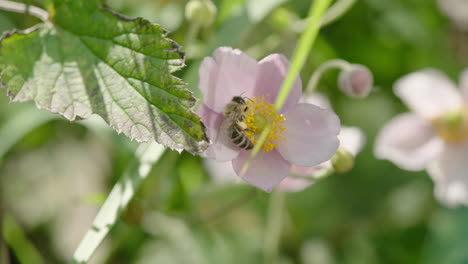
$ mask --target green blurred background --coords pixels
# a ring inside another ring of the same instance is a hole
[[[340,58],[368,66],[374,74],[375,88],[368,98],[359,100],[347,98],[336,87],[337,72],[328,72],[317,90],[328,95],[343,124],[361,127],[367,135],[367,143],[351,172],[326,178],[302,192],[287,194],[283,220],[278,263],[291,264],[443,263],[456,264],[468,263],[468,209],[446,209],[434,199],[432,182],[427,174],[403,171],[389,162],[376,160],[373,155],[373,141],[380,127],[393,116],[407,110],[392,92],[392,83],[404,74],[428,67],[435,67],[445,72],[456,81],[458,75],[468,63],[468,33],[457,27],[440,10],[436,0],[360,0],[339,20],[323,28],[301,74],[304,85],[316,67],[329,59]],[[4,224],[10,245],[12,263],[46,263],[65,263],[71,256],[113,185],[133,159],[137,144],[109,129],[97,118],[88,122],[71,123],[61,118],[36,109],[33,103],[9,104],[4,90],[0,97],[0,175],[4,206],[9,215]],[[97,252],[92,263],[262,263],[263,237],[268,220],[267,213],[269,194],[260,192],[250,197],[252,187],[242,185],[215,184],[203,166],[201,158],[185,153],[168,152],[158,162],[130,205]],[[275,51],[291,56],[300,33],[299,21],[305,18],[311,2],[306,0],[214,0],[219,12],[212,27],[200,29],[198,36],[189,36],[190,24],[184,17],[185,0],[111,0],[109,6],[128,16],[142,16],[171,30],[170,36],[183,46],[187,54],[186,67],[177,73],[198,96],[198,68],[203,57],[210,55],[215,48],[224,45],[242,49],[258,60]],[[16,28],[25,29],[39,21],[31,17],[0,11],[0,32]],[[239,205],[219,214],[219,210],[237,201]]]

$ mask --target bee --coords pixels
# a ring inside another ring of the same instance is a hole
[[[246,122],[246,115],[249,109],[245,101],[242,97],[238,96],[234,96],[230,102],[226,106],[224,110],[224,115],[226,118],[227,135],[235,145],[239,147],[250,151],[253,147],[253,143],[247,136],[245,133],[248,130]]]

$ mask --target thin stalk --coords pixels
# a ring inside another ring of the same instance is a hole
[[[323,16],[320,25],[322,28],[332,23],[340,18],[354,5],[357,0],[339,0],[334,3],[327,11]],[[246,53],[255,57],[262,57],[259,55],[268,54],[270,50],[274,50],[280,43],[280,37],[276,36],[270,36],[261,43],[253,46],[247,49]],[[304,19],[292,22],[289,26],[291,31],[297,33],[302,33],[306,28],[310,18]]]
[[[346,70],[350,68],[351,66],[349,62],[339,59],[333,59],[335,60],[331,60],[327,61],[319,66],[314,72],[310,78],[308,84],[307,84],[305,92],[310,93],[312,93],[316,88],[321,78],[326,71],[337,68],[342,70]]]
[[[279,112],[284,104],[296,79],[299,75],[300,71],[305,63],[320,29],[320,22],[323,15],[327,9],[331,1],[332,0],[316,0],[312,6],[309,13],[310,20],[306,29],[299,39],[297,47],[292,58],[291,66],[281,88],[275,103],[275,110]]]
[[[197,39],[199,31],[200,31],[201,27],[198,23],[190,23],[187,32],[185,39],[185,46],[191,45],[193,41],[194,41]]]
[[[35,6],[32,6],[27,4],[16,2],[4,0],[0,0],[0,9],[2,10],[24,14],[28,14],[37,18],[45,22],[48,21],[49,15],[47,11]]]
[[[353,6],[356,1],[357,0],[339,0],[328,9],[321,22],[321,26],[323,27],[337,20],[341,17]]]
[[[276,191],[271,194],[267,218],[267,225],[265,230],[264,239],[264,246],[263,250],[264,258],[264,264],[277,264],[278,255],[279,243],[281,235],[281,229],[283,221],[285,200],[286,194],[283,192]]]

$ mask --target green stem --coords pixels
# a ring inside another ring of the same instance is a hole
[[[281,88],[275,103],[275,109],[279,112],[285,102],[296,79],[299,75],[300,71],[305,63],[320,29],[320,22],[323,15],[332,0],[316,0],[312,6],[309,13],[310,20],[306,29],[299,39],[297,47],[292,58],[291,66]]]
[[[43,21],[48,21],[49,16],[48,12],[40,8],[22,3],[4,0],[0,0],[0,9],[2,10],[19,13],[26,14],[28,14],[37,18]]]
[[[189,24],[189,28],[188,28],[185,40],[185,46],[191,45],[192,42],[195,41],[201,28],[199,24],[193,22]]]
[[[330,60],[320,65],[314,72],[309,80],[309,81],[305,90],[308,93],[312,93],[316,88],[318,84],[320,79],[326,71],[337,68],[342,70],[346,70],[350,68],[351,66],[349,62],[339,59],[333,59],[335,60]]]
[[[353,6],[356,1],[357,0],[340,0],[335,3],[335,4],[331,6],[323,17],[322,21],[321,22],[321,26],[323,27],[337,20],[341,17]]]
[[[322,27],[324,27],[339,19],[355,4],[356,0],[339,0],[334,3],[327,11],[323,16],[320,25]],[[261,43],[253,46],[247,49],[246,53],[255,57],[263,57],[260,55],[271,53],[268,51],[274,50],[280,43],[281,37],[274,35],[268,37]],[[309,17],[305,19],[292,22],[289,26],[291,31],[297,33],[302,33],[306,28],[310,19]]]
[[[277,264],[279,244],[281,235],[281,229],[283,221],[283,217],[286,193],[282,192],[276,191],[271,194],[267,218],[267,225],[265,230],[264,239],[264,264]]]

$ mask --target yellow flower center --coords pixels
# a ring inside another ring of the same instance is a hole
[[[440,137],[446,141],[452,143],[459,143],[468,140],[468,106],[460,109],[450,111],[433,120],[432,124],[435,129]]]
[[[264,153],[272,150],[279,145],[283,141],[287,139],[281,135],[285,129],[283,125],[286,120],[283,115],[276,112],[274,108],[274,105],[265,100],[265,96],[259,97],[254,96],[252,100],[247,101],[249,109],[246,118],[247,129],[245,132],[246,136],[253,142],[254,146],[263,131],[270,123],[272,128],[268,134],[267,138],[262,146],[262,149]]]

